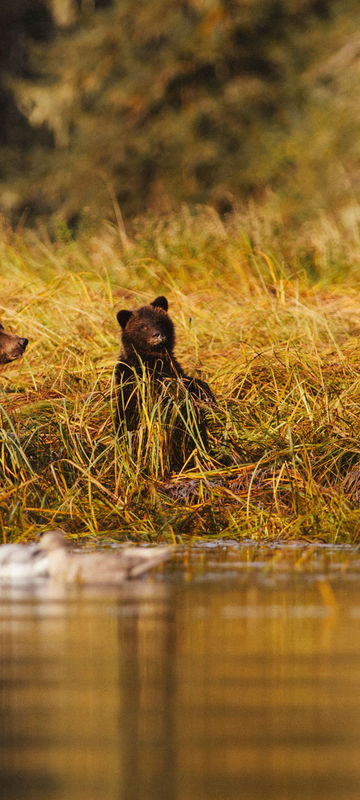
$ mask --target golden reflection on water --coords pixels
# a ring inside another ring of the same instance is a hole
[[[360,775],[360,571],[356,553],[324,555],[298,570],[296,558],[271,564],[271,558],[231,547],[194,550],[186,578],[182,561],[152,579],[131,584],[119,590],[62,592],[49,585],[28,587],[0,586],[0,677],[1,697],[0,762],[3,800],[100,800],[226,800],[272,798],[279,800],[351,800],[359,797]]]

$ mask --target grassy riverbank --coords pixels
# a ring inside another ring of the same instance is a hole
[[[251,210],[223,224],[211,209],[194,212],[184,211],[176,217],[143,221],[127,234],[120,225],[105,224],[96,235],[84,234],[75,241],[62,229],[54,243],[42,233],[3,231],[0,249],[0,317],[5,325],[30,340],[25,358],[0,373],[1,448],[0,519],[2,540],[29,538],[51,524],[61,525],[69,534],[170,541],[191,535],[277,537],[332,541],[357,541],[360,529],[360,252],[357,232],[327,218],[293,235],[275,213]],[[120,334],[115,315],[120,308],[133,308],[165,293],[177,333],[176,354],[188,373],[197,373],[209,382],[220,404],[209,417],[210,442],[209,455],[199,449],[192,460],[176,473],[166,471],[166,442],[156,413],[144,423],[144,438],[128,444],[115,436],[111,387]]]

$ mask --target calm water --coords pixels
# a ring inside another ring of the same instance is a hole
[[[175,561],[151,579],[130,584],[121,590],[74,590],[63,592],[47,584],[22,588],[0,584],[0,783],[2,800],[175,800],[336,800],[359,800],[360,787],[360,554],[349,549],[289,547],[284,551],[222,544],[183,549]]]

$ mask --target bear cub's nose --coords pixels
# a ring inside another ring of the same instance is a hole
[[[154,344],[159,344],[165,341],[165,336],[158,331],[155,331],[152,336],[152,340]]]
[[[23,351],[24,351],[28,343],[28,339],[26,338],[19,338],[19,342],[18,342]]]

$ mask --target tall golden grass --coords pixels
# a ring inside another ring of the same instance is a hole
[[[25,357],[0,374],[0,523],[2,541],[30,538],[51,524],[61,525],[70,535],[177,541],[190,536],[273,537],[356,542],[360,524],[360,299],[360,254],[357,228],[344,229],[329,217],[296,234],[287,230],[276,214],[253,207],[223,223],[212,209],[184,209],[176,217],[142,219],[128,231],[106,222],[98,232],[84,232],[75,241],[64,227],[53,242],[43,230],[12,232],[3,224],[0,248],[0,319],[15,332],[30,338]],[[176,355],[188,373],[205,377],[218,398],[218,407],[207,412],[209,443],[205,448],[195,422],[175,400],[169,419],[178,413],[181,424],[189,426],[190,447],[182,464],[168,461],[170,428],[164,419],[163,397],[145,409],[138,432],[119,436],[114,423],[114,369],[121,339],[115,311],[147,303],[160,293],[167,296],[177,335]]]

